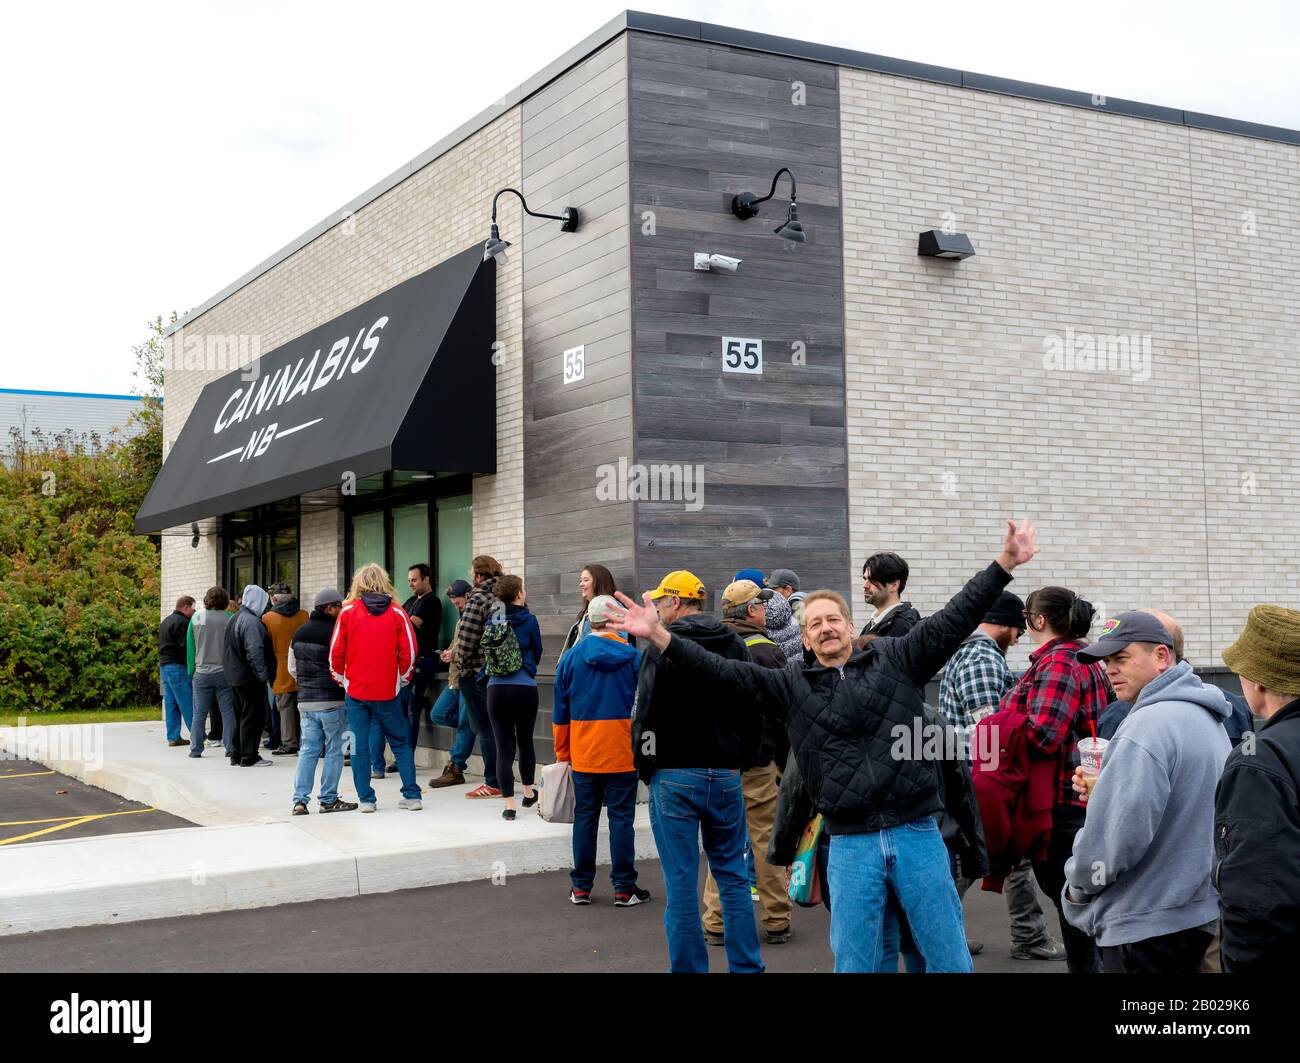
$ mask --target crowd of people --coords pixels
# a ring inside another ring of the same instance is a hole
[[[982,945],[966,937],[962,901],[973,884],[1005,894],[1013,958],[1066,964],[1071,972],[1187,973],[1280,970],[1300,953],[1300,611],[1259,604],[1222,660],[1241,682],[1241,696],[1205,683],[1185,658],[1179,623],[1159,610],[1121,612],[1100,625],[1092,604],[1067,587],[1037,587],[1022,600],[1006,587],[1038,551],[1036,529],[1009,522],[1000,555],[928,618],[903,600],[910,569],[896,553],[876,553],[862,565],[863,598],[875,613],[856,634],[849,605],[835,590],[803,591],[793,569],[741,569],[719,595],[721,618],[706,613],[707,587],[689,570],[669,572],[637,605],[599,563],[582,568],[581,608],[555,662],[552,720],[556,761],[568,761],[574,796],[570,903],[592,904],[600,814],[607,810],[614,905],[628,907],[652,900],[637,878],[634,820],[641,782],[666,890],[664,919],[670,971],[707,972],[709,945],[724,948],[731,972],[762,972],[762,946],[788,942],[795,906],[826,905],[837,972],[969,972]],[[534,742],[543,641],[521,578],[483,554],[444,592],[460,614],[449,646],[438,648],[443,615],[426,564],[411,567],[403,605],[380,565],[361,566],[346,598],[326,587],[308,616],[286,585],[245,588],[233,613],[225,590],[212,587],[199,611],[184,597],[159,631],[168,741],[202,757],[205,745],[222,745],[233,766],[265,765],[258,742],[280,756],[297,755],[292,814],[307,815],[314,787],[321,812],[376,809],[375,780],[400,775],[402,809],[422,808],[413,755],[423,714],[456,732],[445,768],[429,787],[463,786],[476,742],[485,776],[465,797],[500,800],[505,821],[540,800]],[[1025,635],[1033,645],[1024,672],[1013,672],[1008,653]],[[337,784],[349,757],[358,802],[340,799]],[[1054,905],[1058,942],[1039,903],[1039,889]],[[701,911],[698,871],[701,846],[709,864]],[[925,703],[926,685],[938,677],[937,709]]]

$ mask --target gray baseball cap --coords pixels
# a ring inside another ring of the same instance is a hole
[[[331,587],[327,587],[319,591],[316,595],[314,601],[314,608],[319,609],[332,604],[342,603],[343,597],[337,589]]]
[[[773,587],[789,586],[796,591],[800,590],[800,583],[798,575],[792,570],[784,568],[779,568],[772,571],[767,580],[768,586]]]
[[[1162,645],[1173,649],[1173,638],[1163,624],[1152,614],[1141,611],[1127,611],[1105,621],[1101,629],[1098,639],[1087,647],[1076,652],[1077,659],[1084,663],[1094,663],[1118,652],[1130,644],[1135,642]]]

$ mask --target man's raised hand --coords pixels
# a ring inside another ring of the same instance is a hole
[[[612,627],[616,630],[653,643],[661,650],[666,648],[671,638],[670,634],[662,624],[648,592],[643,596],[646,605],[637,606],[633,600],[621,592],[615,592],[614,597],[625,607],[622,615],[611,615]]]
[[[1038,552],[1038,531],[1025,517],[1018,528],[1013,520],[1008,520],[1003,550],[997,562],[1009,573],[1017,567],[1030,561]]]

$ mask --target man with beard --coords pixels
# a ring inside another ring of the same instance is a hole
[[[1024,633],[1024,602],[1016,595],[1005,590],[985,615],[983,622],[958,648],[945,669],[940,686],[939,709],[958,732],[967,758],[970,734],[977,722],[996,710],[1002,696],[1015,683],[1005,655]],[[1012,958],[1028,960],[1065,960],[1065,948],[1051,939],[1037,896],[1030,862],[1026,859],[1007,876],[1004,893],[1011,925]],[[974,879],[958,876],[957,890],[962,899]],[[972,941],[969,946],[974,954],[982,950],[982,946]]]
[[[862,573],[864,601],[875,609],[875,613],[863,627],[855,644],[855,649],[860,649],[873,638],[899,637],[905,634],[921,620],[920,614],[910,603],[900,600],[910,574],[907,562],[896,553],[883,552],[872,555],[864,563]]]

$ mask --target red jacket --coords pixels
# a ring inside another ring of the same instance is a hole
[[[342,685],[350,698],[363,701],[388,701],[398,697],[403,681],[410,679],[416,657],[416,641],[413,628],[406,613],[385,594],[368,593],[345,604],[334,626],[329,652],[330,669],[334,679]]]
[[[1032,754],[1029,716],[1003,701],[1005,707],[979,721],[971,737],[973,783],[983,824],[990,871],[981,888],[1000,893],[1006,876],[1026,857],[1043,857],[1052,829],[1052,815],[1056,797],[1057,761]]]

